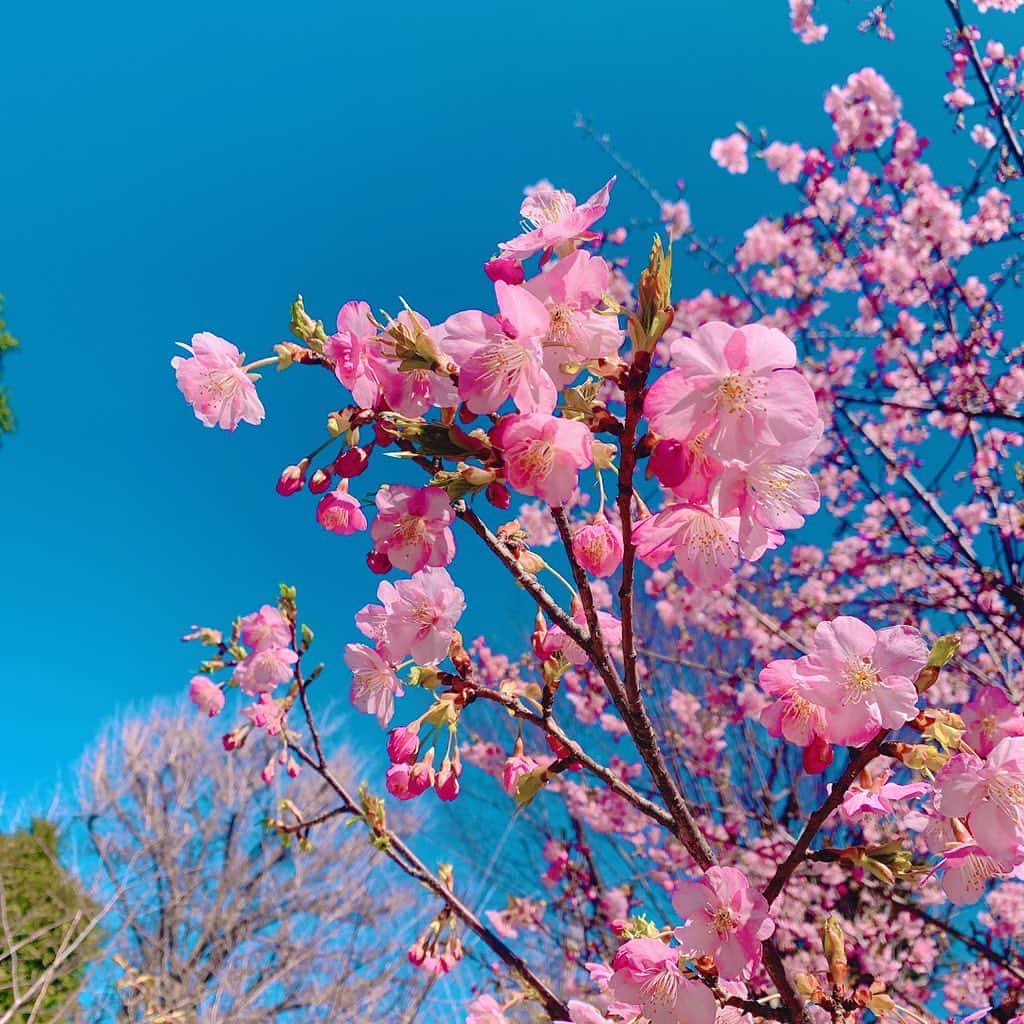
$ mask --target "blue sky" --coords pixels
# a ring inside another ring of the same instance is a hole
[[[695,219],[704,232],[730,238],[785,198],[763,173],[732,179],[708,159],[708,145],[740,119],[785,141],[826,141],[825,88],[864,64],[876,64],[902,93],[909,116],[942,126],[942,10],[933,0],[901,0],[894,19],[899,39],[893,48],[845,29],[862,13],[860,5],[824,5],[834,33],[822,46],[804,47],[789,33],[785,0],[701,4],[654,0],[639,7],[574,0],[531,10],[476,2],[361,4],[339,1],[143,4],[115,0],[87,7],[62,1],[13,5],[6,13],[0,90],[6,97],[0,177],[0,281],[10,325],[25,347],[5,364],[20,429],[0,450],[0,671],[7,727],[0,751],[0,787],[9,803],[42,801],[109,715],[122,707],[183,691],[196,657],[175,639],[193,622],[220,625],[272,598],[279,580],[292,581],[330,663],[324,692],[345,693],[339,654],[357,608],[371,598],[375,581],[362,565],[366,545],[319,532],[308,495],[281,500],[272,489],[278,470],[316,444],[337,392],[325,376],[299,370],[263,379],[266,424],[231,435],[202,428],[181,401],[168,364],[176,342],[204,329],[226,336],[255,359],[287,336],[288,302],[301,290],[311,311],[326,321],[351,297],[394,309],[400,294],[433,319],[489,301],[480,263],[515,230],[522,187],[543,177],[586,196],[612,173],[606,158],[572,127],[575,111],[585,112],[666,191],[683,176]],[[522,598],[509,587],[482,593],[463,578],[477,602],[465,625],[501,641]],[[608,226],[650,213],[641,192],[621,181]]]

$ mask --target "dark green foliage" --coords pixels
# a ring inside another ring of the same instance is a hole
[[[58,834],[55,825],[37,818],[30,828],[0,836],[0,1017],[19,1004],[12,1020],[21,1024],[29,1020],[39,992],[43,993],[34,1020],[40,1024],[63,1019],[83,981],[86,966],[97,953],[100,935],[96,929],[75,947],[75,943],[89,930],[99,908],[83,894],[75,879],[61,867],[58,858]],[[32,991],[34,985],[57,961],[52,977]]]
[[[0,436],[13,431],[15,425],[13,413],[9,403],[6,390],[0,384]],[[4,352],[17,347],[18,343],[17,339],[13,337],[7,329],[2,316],[3,310],[3,299],[0,295],[0,377],[2,377],[3,358]]]

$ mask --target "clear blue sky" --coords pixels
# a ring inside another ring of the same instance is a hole
[[[62,1],[12,4],[5,12],[0,94],[5,96],[0,170],[0,290],[7,295],[9,324],[25,345],[5,366],[21,426],[0,452],[0,671],[6,728],[0,750],[0,788],[13,803],[44,797],[112,711],[183,690],[196,656],[175,639],[194,621],[219,625],[273,597],[278,580],[292,581],[334,667],[324,686],[345,694],[339,652],[375,583],[363,566],[364,546],[319,532],[308,496],[280,500],[272,489],[278,470],[317,441],[334,391],[319,374],[297,371],[263,380],[266,424],[230,435],[202,428],[182,402],[168,365],[175,342],[203,329],[224,335],[254,358],[287,336],[288,303],[301,290],[311,311],[327,320],[351,297],[394,309],[400,294],[432,318],[489,301],[480,263],[515,229],[521,188],[543,176],[585,196],[611,174],[606,158],[573,129],[573,114],[582,109],[666,190],[682,175],[698,226],[727,239],[784,199],[763,173],[732,179],[709,161],[707,147],[739,118],[788,142],[829,139],[821,98],[826,88],[863,64],[876,63],[903,94],[909,115],[942,127],[941,5],[932,0],[901,0],[895,13],[896,48],[842,29],[862,13],[860,5],[823,4],[834,33],[822,46],[804,47],[789,33],[785,0],[739,0],[726,4],[656,0],[640,5],[575,0],[526,9],[499,3],[354,3],[338,0],[80,4]],[[487,628],[499,643],[518,595],[501,589],[468,617],[469,632]],[[649,212],[639,191],[624,181],[616,191],[609,226]]]

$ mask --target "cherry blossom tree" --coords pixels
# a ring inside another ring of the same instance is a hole
[[[1024,172],[1024,152],[1015,120],[1021,101],[1024,51],[970,24],[958,0],[948,0],[948,88],[941,101],[966,150],[964,173],[948,182],[928,160],[928,141],[878,69],[854,69],[824,95],[832,136],[807,145],[744,128],[709,142],[709,158],[733,176],[765,170],[790,190],[786,210],[757,220],[731,251],[709,242],[682,194],[665,194],[583,118],[579,126],[650,199],[650,215],[615,227],[615,177],[583,201],[543,180],[525,191],[521,233],[497,244],[483,266],[495,293],[487,310],[375,313],[364,300],[345,301],[331,333],[296,300],[289,341],[249,363],[230,342],[205,332],[174,363],[179,387],[203,424],[229,429],[264,418],[255,371],[266,366],[326,369],[342,389],[322,437],[279,474],[277,492],[320,496],[308,519],[362,547],[382,582],[356,617],[343,659],[354,713],[376,717],[390,765],[378,785],[360,789],[333,768],[312,700],[323,672],[292,587],[223,630],[197,627],[186,637],[209,648],[190,693],[201,712],[218,717],[235,687],[249,700],[222,744],[264,781],[313,773],[329,785],[336,815],[360,822],[372,846],[423,887],[437,912],[407,952],[410,966],[435,977],[471,970],[478,991],[467,1010],[469,1024],[530,1020],[707,1024],[716,1021],[1024,1020],[1024,960],[1017,940],[1024,897],[1024,666],[1022,662],[1024,475],[1013,455],[1022,445],[1023,356],[1003,304],[1019,277],[1022,229],[1011,194]],[[432,866],[388,819],[399,802],[433,797],[478,822],[485,777],[502,790],[529,852],[481,914],[468,899],[473,861]],[[458,629],[486,559],[521,588],[523,651],[506,629],[470,641]],[[810,2],[790,2],[791,25],[805,43],[826,37]],[[716,287],[680,295],[672,274],[681,259],[703,267]],[[643,227],[661,229],[638,276],[631,273],[629,238]],[[861,28],[891,39],[888,5],[870,10]],[[977,8],[1013,11],[1020,3],[987,1]],[[294,829],[318,821],[301,809]]]

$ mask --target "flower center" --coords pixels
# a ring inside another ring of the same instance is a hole
[[[685,543],[691,557],[695,556],[703,559],[716,561],[731,554],[732,545],[722,526],[712,517],[700,512],[692,518],[684,531]]]
[[[521,452],[517,460],[521,472],[530,479],[546,478],[551,472],[554,459],[554,452],[551,444],[546,441],[538,441],[531,444]]]
[[[522,214],[531,225],[535,227],[545,224],[555,223],[572,213],[575,209],[575,202],[571,194],[563,190],[551,189],[534,193],[523,205]]]
[[[728,937],[737,928],[739,923],[728,908],[722,907],[718,907],[710,917],[710,925],[718,934],[722,938]]]
[[[674,1005],[676,1001],[680,976],[671,970],[664,969],[643,984],[640,991],[644,1006],[649,1008],[660,1006],[669,1007]]]
[[[339,506],[325,508],[321,513],[321,522],[328,530],[341,529],[346,528],[350,521],[350,510]]]
[[[398,525],[398,532],[403,543],[416,543],[424,539],[427,532],[426,522],[423,517],[411,514],[402,516]]]
[[[854,702],[861,700],[874,690],[880,682],[880,675],[873,667],[868,659],[861,658],[851,661],[847,666],[843,675],[849,699]]]
[[[544,344],[549,347],[570,347],[574,334],[573,316],[574,310],[569,304],[559,303],[549,307],[550,323],[548,332],[544,340]]]
[[[738,373],[732,373],[725,376],[717,387],[717,403],[729,413],[741,412],[747,407],[753,392],[753,384],[749,379]]]

